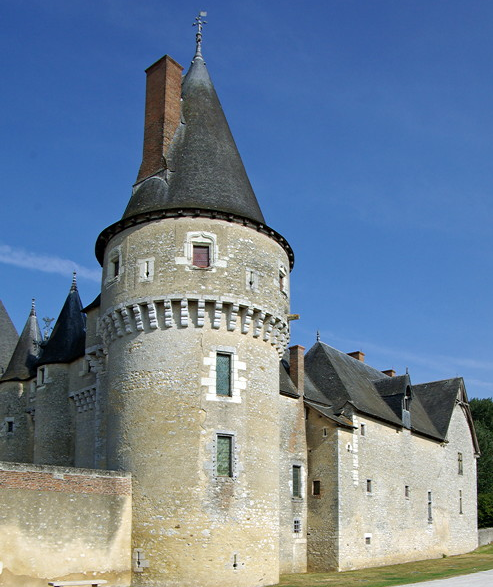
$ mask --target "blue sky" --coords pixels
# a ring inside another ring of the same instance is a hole
[[[76,267],[82,301],[88,305],[98,292],[99,268],[93,253],[98,233],[122,215],[139,168],[142,146],[145,68],[167,53],[187,68],[194,51],[194,18],[199,10],[208,10],[202,51],[268,224],[285,236],[295,250],[296,262],[292,277],[292,311],[302,316],[292,327],[292,342],[311,347],[319,330],[323,341],[344,351],[362,350],[371,365],[404,373],[407,366],[414,383],[463,375],[470,398],[493,396],[492,292],[493,140],[492,96],[493,92],[493,3],[489,0],[326,0],[322,1],[258,0],[196,2],[155,0],[0,0],[2,91],[0,95],[2,210],[0,217],[0,296],[19,331],[36,297],[39,317],[56,317],[69,290],[72,270]]]

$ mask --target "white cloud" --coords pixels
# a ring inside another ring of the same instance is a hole
[[[0,263],[12,265],[19,267],[36,270],[49,273],[54,273],[70,277],[75,270],[78,277],[92,281],[99,282],[101,278],[100,270],[87,268],[76,263],[70,260],[46,255],[42,255],[28,251],[22,249],[0,244]]]

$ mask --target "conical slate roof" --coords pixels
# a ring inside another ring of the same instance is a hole
[[[11,320],[1,300],[0,301],[0,376],[4,373],[11,358],[17,344],[19,337],[14,325]]]
[[[69,293],[49,339],[44,345],[38,365],[52,364],[57,363],[68,363],[84,355],[85,353],[85,341],[86,325],[85,316],[82,312],[83,308],[77,288],[76,284],[74,279]]]
[[[123,216],[124,219],[146,212],[169,209],[205,209],[233,214],[261,223],[265,221],[247,175],[227,121],[203,59],[201,55],[196,55],[182,85],[182,121],[175,134],[167,157],[168,169],[164,177],[154,176],[143,182],[134,193]]]
[[[36,372],[35,366],[41,342],[41,334],[37,320],[33,301],[33,304],[26,324],[20,336],[7,368],[0,381],[28,380],[34,376]]]

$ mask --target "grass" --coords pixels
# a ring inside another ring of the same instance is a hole
[[[377,567],[354,571],[320,573],[290,574],[282,575],[278,587],[388,587],[445,578],[493,569],[493,544],[479,548],[467,554],[407,563],[382,567]]]

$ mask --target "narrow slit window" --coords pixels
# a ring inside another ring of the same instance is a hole
[[[433,518],[432,513],[432,493],[430,490],[428,493],[428,522],[432,522]]]
[[[462,514],[463,514],[463,505],[462,490],[459,490],[459,513]]]
[[[321,484],[320,480],[314,480],[312,486],[312,495],[316,496],[320,496],[321,492]]]
[[[206,268],[210,266],[210,247],[207,245],[197,245],[193,244],[193,257],[192,262],[194,266],[202,268]]]
[[[361,436],[365,436],[366,434],[366,425],[363,423],[361,423],[360,426],[360,432]]]
[[[292,468],[292,482],[293,486],[292,493],[293,497],[300,498],[302,497],[301,490],[301,466],[295,465]]]
[[[7,426],[7,433],[13,433],[14,429],[14,422],[11,420],[6,422]]]
[[[463,455],[460,451],[458,454],[458,473],[459,475],[463,475]]]
[[[373,493],[372,492],[372,481],[371,479],[367,479],[366,484],[366,492],[369,494]]]
[[[405,492],[404,492],[406,500],[407,499],[411,498],[410,497],[410,489],[409,485],[406,485],[405,488]]]
[[[232,477],[232,461],[233,441],[233,437],[229,435],[217,435],[217,475],[224,477]]]
[[[231,354],[225,353],[217,353],[216,358],[216,394],[223,396],[231,396],[231,366],[232,358]]]

